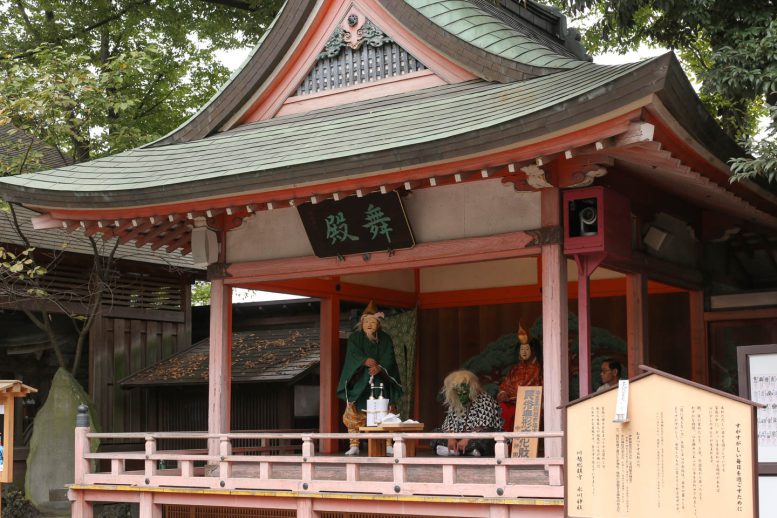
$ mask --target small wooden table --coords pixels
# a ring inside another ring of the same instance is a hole
[[[421,432],[424,428],[424,423],[388,423],[377,426],[370,427],[364,426],[359,428],[359,432],[372,433],[380,432],[384,433],[389,432]],[[368,457],[381,457],[386,456],[386,439],[368,439]],[[417,439],[405,439],[406,455],[409,457],[414,457],[416,453]]]

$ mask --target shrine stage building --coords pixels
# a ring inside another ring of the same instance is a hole
[[[1,197],[36,211],[35,228],[59,228],[194,256],[212,281],[207,432],[125,434],[93,433],[84,421],[76,428],[76,470],[70,492],[74,517],[91,517],[95,503],[138,502],[141,516],[240,516],[358,517],[399,516],[546,517],[564,515],[564,453],[562,411],[571,391],[583,396],[593,390],[591,326],[625,337],[624,365],[630,376],[644,363],[705,384],[710,371],[704,321],[705,291],[717,271],[704,271],[706,246],[740,228],[772,236],[777,228],[775,197],[753,182],[730,183],[727,159],[743,154],[704,109],[673,53],[630,64],[607,66],[592,63],[559,12],[535,2],[430,0],[288,0],[249,59],[198,113],[166,137],[138,149],[45,172],[0,179]],[[339,341],[340,301],[371,301],[381,306],[419,309],[415,414],[433,428],[443,415],[435,396],[445,375],[497,337],[541,320],[543,379],[543,454],[538,459],[510,458],[506,444],[515,434],[486,434],[497,443],[495,458],[409,457],[404,441],[429,435],[385,434],[396,441],[393,458],[342,457],[337,385],[343,354]],[[231,292],[238,287],[316,296],[320,299],[320,424],[318,433],[241,435],[230,432]],[[250,439],[267,445],[296,440],[302,452],[248,456],[240,445]],[[143,452],[91,452],[95,440],[142,439]],[[201,449],[176,449],[176,440],[200,441]]]

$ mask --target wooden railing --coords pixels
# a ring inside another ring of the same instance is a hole
[[[308,494],[322,492],[333,493],[366,493],[388,495],[420,495],[471,496],[493,498],[563,498],[562,458],[510,458],[508,443],[514,438],[534,438],[557,441],[564,435],[560,432],[455,434],[433,433],[380,433],[358,434],[284,433],[234,433],[218,435],[203,433],[129,433],[118,434],[91,433],[89,427],[77,427],[76,432],[75,486],[133,486],[141,488],[167,487],[224,490],[287,491]],[[467,457],[407,456],[407,441],[451,438],[490,439],[495,441],[495,457]],[[393,439],[393,457],[351,457],[316,454],[315,443],[327,439],[349,439],[355,437],[366,440]],[[143,440],[145,450],[130,452],[91,453],[92,441],[128,440]],[[247,441],[279,445],[301,444],[301,453],[291,455],[284,451],[244,451],[232,445]],[[158,450],[160,440],[170,445],[173,440],[198,441],[211,445],[208,450]]]

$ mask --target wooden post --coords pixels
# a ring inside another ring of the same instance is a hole
[[[642,273],[627,273],[626,278],[626,302],[627,324],[627,373],[629,378],[640,374],[639,365],[647,364],[648,326],[648,303],[647,276]]]
[[[313,503],[312,499],[308,498],[298,498],[296,504],[297,502],[296,516],[299,518],[318,518],[321,514],[313,509]]]
[[[488,518],[508,518],[510,515],[510,507],[507,505],[491,504],[489,507],[489,511]]]
[[[576,255],[575,258],[577,266],[578,276],[578,346],[579,398],[588,395],[591,391],[591,322],[590,299],[590,276],[593,272],[604,260],[605,254],[598,254]]]
[[[704,293],[700,290],[693,290],[688,292],[689,300],[690,334],[691,356],[691,377],[692,381],[703,384],[709,384],[709,352],[706,337],[706,324],[704,320]]]
[[[336,394],[340,373],[341,362],[339,334],[340,306],[340,298],[335,296],[325,298],[321,298],[320,307],[320,406],[319,429],[320,433],[338,433],[340,420],[338,399]],[[333,439],[321,440],[320,451],[328,454],[338,452],[338,441]]]
[[[85,499],[84,492],[79,490],[79,491],[70,490],[71,498],[71,516],[79,518],[93,518],[93,504]]]
[[[2,434],[2,443],[4,447],[4,465],[3,470],[0,474],[0,483],[8,483],[13,482],[14,442],[14,398],[12,393],[6,394],[0,393],[0,405],[4,407],[3,422],[3,426],[0,430]]]
[[[140,494],[139,517],[142,518],[162,518],[162,506],[155,503],[154,500],[154,494],[149,492],[143,492]]]
[[[578,305],[578,367],[579,397],[583,397],[589,394],[591,389],[591,341],[590,280],[585,270],[585,257],[575,258],[578,266],[578,297],[577,301]]]
[[[566,258],[564,257],[561,243],[554,243],[541,246],[542,262],[543,368],[544,389],[543,394],[544,416],[544,431],[563,431],[563,415],[559,407],[568,401],[568,314]],[[542,227],[561,225],[560,212],[561,201],[559,189],[547,189],[542,191]],[[560,457],[562,453],[561,439],[545,440],[545,455],[549,457]]]
[[[210,342],[209,359],[209,376],[208,433],[213,436],[230,432],[231,371],[231,351],[232,347],[231,332],[231,287],[226,285],[223,279],[213,279],[211,287]],[[209,456],[219,456],[219,439],[208,440],[209,450]]]

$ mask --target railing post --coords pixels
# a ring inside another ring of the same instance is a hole
[[[563,466],[559,465],[547,465],[549,484],[551,486],[559,486],[563,485]]]
[[[407,446],[403,437],[399,436],[395,436],[394,438],[393,453],[394,460],[393,473],[394,486],[395,493],[400,493],[405,482],[406,478],[406,472],[407,466],[400,461],[408,455],[406,450]]]
[[[222,434],[219,438],[219,470],[220,486],[224,488],[227,483],[227,480],[231,478],[232,470],[231,471],[232,463],[226,458],[232,454],[231,442],[228,436]]]
[[[309,458],[315,456],[315,444],[310,436],[303,436],[302,456]]]
[[[311,436],[307,435],[303,437],[301,474],[302,482],[302,489],[307,491],[310,487],[310,482],[312,481],[313,469],[312,459],[315,454],[315,447]]]
[[[504,460],[508,458],[508,446],[505,436],[496,436],[495,439],[496,442],[495,447],[495,460],[496,464],[495,469],[495,483],[497,487],[504,490],[507,484],[507,467],[504,463]]]
[[[151,478],[157,474],[157,461],[152,459],[151,457],[156,454],[157,448],[155,436],[147,435],[145,438],[145,468],[144,473],[146,486],[150,485],[151,481]]]
[[[91,449],[90,445],[90,441],[87,435],[91,432],[89,419],[88,408],[86,405],[79,405],[77,410],[75,434],[75,467],[74,480],[76,484],[85,484],[85,476],[91,472],[91,468],[90,461],[86,458],[86,454],[90,453]]]
[[[494,437],[495,443],[495,458],[504,460],[504,459],[508,458],[508,448],[507,441],[505,436],[500,435]]]

